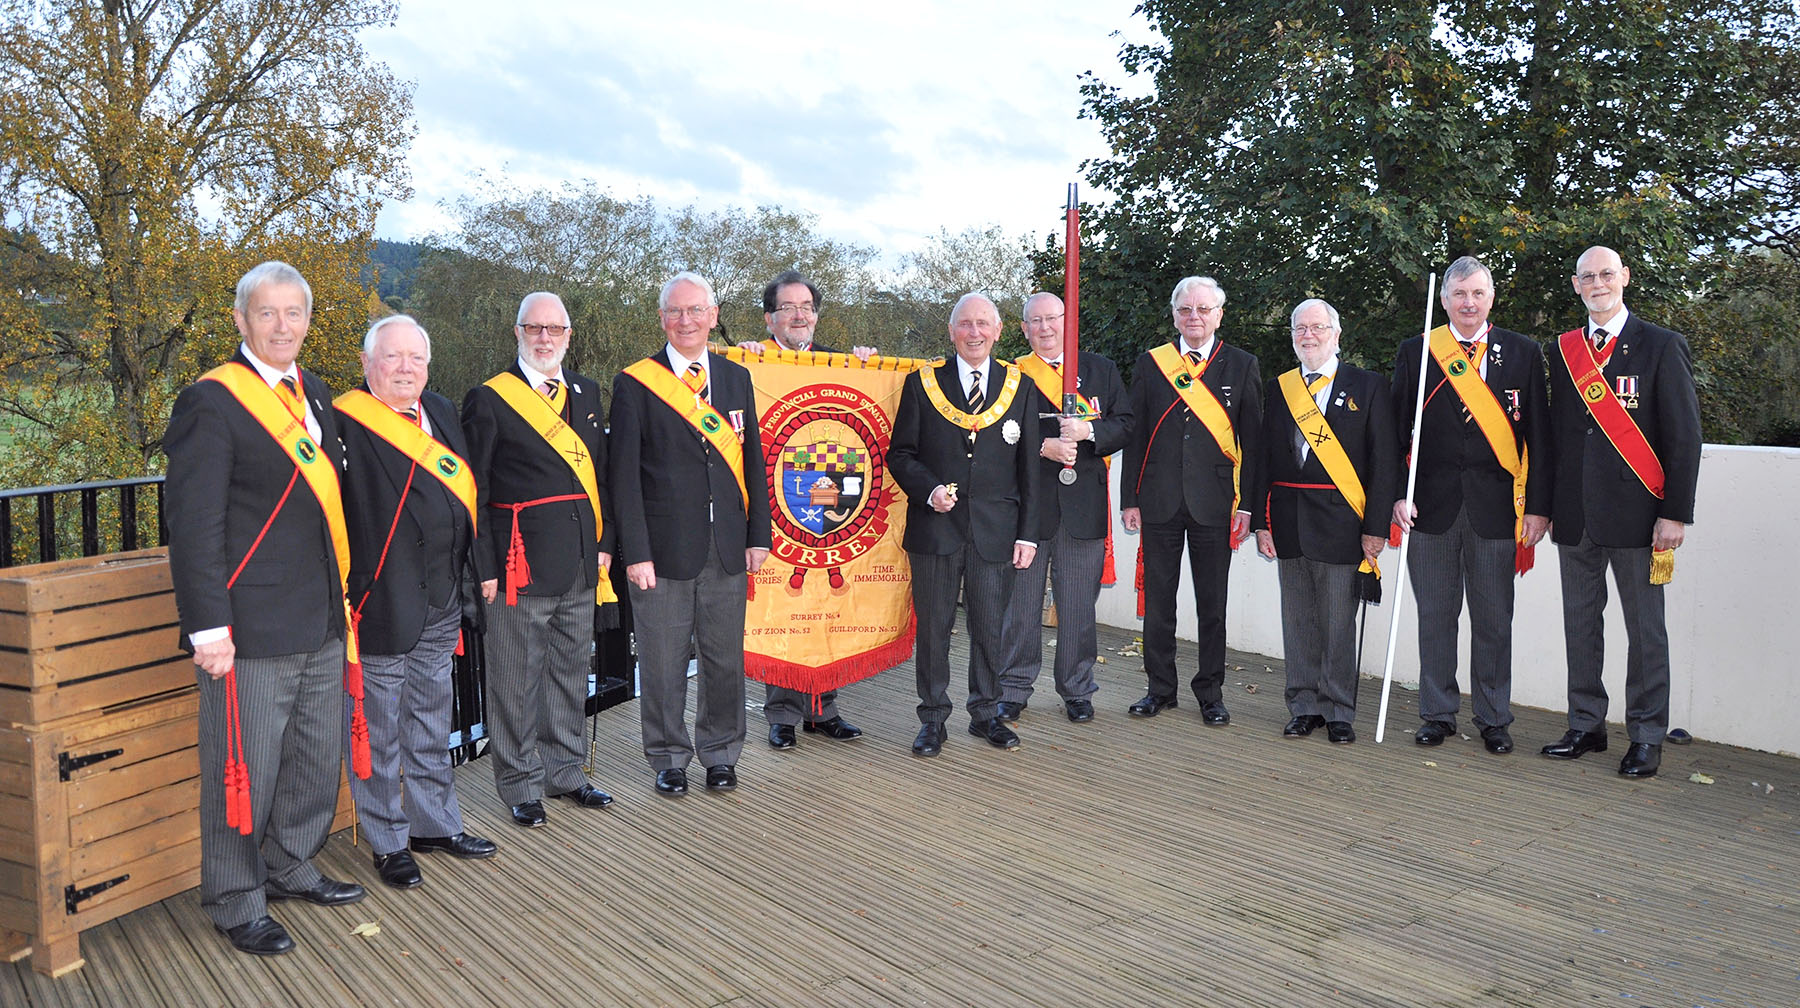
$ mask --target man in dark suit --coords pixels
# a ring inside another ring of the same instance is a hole
[[[805,732],[837,741],[850,741],[862,738],[862,730],[842,717],[837,704],[837,690],[826,691],[815,698],[802,691],[766,683],[764,712],[769,725],[768,738],[771,748],[790,751],[797,745],[796,726],[803,726]],[[777,275],[763,290],[762,299],[766,328],[778,347],[792,352],[837,353],[841,351],[815,343],[813,339],[822,302],[817,286],[810,278],[793,269]],[[761,341],[739,342],[739,348],[760,355],[766,348]],[[876,353],[873,347],[857,346],[852,353],[862,361]]]
[[[912,596],[917,620],[915,660],[921,729],[912,746],[915,756],[936,757],[945,741],[945,722],[953,709],[949,694],[949,643],[959,591],[965,603],[970,644],[968,707],[971,733],[1004,750],[1018,747],[1018,737],[999,716],[1004,614],[1016,573],[1032,563],[1039,527],[1034,438],[1025,435],[1036,423],[1035,397],[1016,368],[990,359],[1001,329],[998,309],[986,296],[970,292],[954,305],[949,328],[955,356],[911,373],[904,383],[886,463],[908,499],[907,525],[902,544],[910,559]]]
[[[1436,746],[1456,731],[1458,624],[1466,591],[1472,632],[1470,671],[1472,713],[1487,750],[1509,754],[1515,746],[1509,732],[1514,575],[1528,569],[1530,554],[1547,529],[1550,491],[1550,433],[1543,353],[1536,341],[1488,322],[1494,298],[1492,275],[1477,258],[1464,256],[1446,270],[1440,298],[1449,320],[1445,331],[1405,341],[1394,364],[1394,404],[1402,459],[1410,449],[1421,381],[1421,354],[1431,352],[1423,371],[1425,401],[1420,426],[1416,485],[1412,501],[1405,500],[1407,468],[1400,466],[1392,521],[1411,532],[1408,564],[1418,604],[1421,724],[1414,739],[1421,746]]]
[[[448,747],[453,690],[452,671],[462,623],[462,589],[473,536],[477,492],[455,406],[427,388],[430,347],[428,334],[410,317],[398,314],[375,322],[365,337],[361,359],[366,382],[337,401],[347,465],[343,491],[351,554],[348,595],[358,628],[372,773],[366,781],[352,774],[349,785],[382,882],[399,889],[418,886],[423,879],[411,851],[441,851],[462,858],[490,858],[497,851],[493,842],[464,832]]]
[[[267,912],[267,901],[294,898],[327,905],[354,902],[365,896],[361,886],[324,877],[312,861],[326,840],[335,809],[341,758],[346,617],[342,576],[349,562],[335,547],[344,522],[338,478],[342,455],[329,387],[294,364],[310,325],[312,297],[304,277],[286,263],[268,262],[251,269],[238,283],[233,318],[244,341],[231,361],[179,393],[164,439],[171,570],[183,635],[198,667],[202,907],[238,950],[270,956],[292,950],[294,940]],[[241,758],[248,772],[249,822],[241,825],[225,781],[227,761]],[[242,751],[226,744],[229,730]]]
[[[1307,299],[1291,315],[1293,342],[1301,366],[1271,381],[1267,387],[1259,477],[1267,477],[1253,495],[1252,523],[1261,555],[1279,562],[1287,704],[1292,716],[1282,734],[1304,737],[1323,725],[1332,744],[1353,743],[1358,676],[1354,621],[1361,594],[1358,576],[1371,577],[1385,542],[1398,456],[1387,378],[1342,362],[1338,355],[1341,325],[1337,311],[1321,299]]]
[[[1040,292],[1026,299],[1022,327],[1033,352],[1018,360],[1027,382],[1035,387],[1032,412],[1040,414],[1034,431],[1040,522],[1038,549],[1029,567],[1019,574],[1005,617],[1003,638],[1006,655],[1000,672],[1002,720],[1016,721],[1026,707],[1042,666],[1042,610],[1047,576],[1053,585],[1058,627],[1053,682],[1071,722],[1093,720],[1094,666],[1098,651],[1095,606],[1102,579],[1107,534],[1111,526],[1106,458],[1123,447],[1131,432],[1130,404],[1116,366],[1102,355],[1081,351],[1076,366],[1077,383],[1087,417],[1042,416],[1063,411],[1064,303],[1056,295]],[[1059,477],[1071,464],[1074,481],[1065,484]]]
[[[1249,532],[1250,513],[1241,493],[1255,484],[1262,413],[1260,369],[1254,356],[1217,338],[1226,294],[1212,277],[1186,277],[1177,284],[1170,299],[1177,339],[1140,356],[1135,365],[1130,394],[1133,429],[1124,451],[1120,518],[1127,531],[1142,532],[1144,660],[1149,692],[1129,709],[1133,716],[1151,717],[1179,703],[1175,658],[1176,601],[1184,543],[1194,583],[1199,659],[1191,684],[1206,724],[1223,727],[1231,718],[1223,699],[1226,595],[1231,553]]]
[[[1662,589],[1693,517],[1701,447],[1699,416],[1689,348],[1682,335],[1648,322],[1628,310],[1621,299],[1631,274],[1614,250],[1596,245],[1579,257],[1571,283],[1589,312],[1586,325],[1561,337],[1550,368],[1555,466],[1550,532],[1559,549],[1569,682],[1569,731],[1541,752],[1550,758],[1571,759],[1607,748],[1605,721],[1609,700],[1602,681],[1605,568],[1612,569],[1627,627],[1626,720],[1630,745],[1618,771],[1627,777],[1656,775],[1668,722],[1670,665]]]
[[[606,807],[613,797],[591,785],[583,770],[582,734],[598,603],[611,596],[609,575],[613,539],[606,486],[605,411],[597,382],[562,367],[572,334],[569,316],[557,294],[536,291],[523,297],[514,326],[519,355],[513,366],[466,394],[462,422],[478,487],[478,532],[473,554],[485,610],[487,717],[496,788],[518,825],[531,829],[545,824],[545,794],[588,808]]]
[[[658,302],[667,343],[660,352],[628,367],[614,379],[612,480],[617,504],[620,550],[629,580],[642,690],[640,705],[645,754],[656,774],[655,790],[671,798],[687,792],[686,766],[697,757],[706,769],[706,788],[723,791],[738,787],[737,765],[746,733],[743,641],[748,577],[766,562],[771,544],[770,506],[753,389],[747,369],[707,351],[708,335],[717,322],[717,304],[711,285],[697,273],[681,272],[664,284]],[[691,740],[685,720],[689,648],[699,661],[696,720]]]

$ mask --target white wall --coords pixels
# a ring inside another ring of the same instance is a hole
[[[1800,534],[1800,449],[1704,446],[1694,524],[1676,555],[1675,579],[1664,592],[1672,665],[1671,724],[1704,739],[1790,755],[1800,753]],[[1538,547],[1536,568],[1518,581],[1514,625],[1514,702],[1566,712],[1566,673],[1557,550],[1548,538]],[[1260,557],[1249,540],[1232,560],[1226,643],[1234,649],[1282,656],[1276,565]],[[1101,590],[1098,617],[1103,624],[1139,628],[1132,575],[1138,540],[1115,523],[1118,584]],[[1393,612],[1395,550],[1384,553],[1384,604],[1369,610],[1363,674],[1381,677]],[[1626,637],[1615,591],[1608,594],[1605,681],[1611,700],[1610,721],[1623,721]],[[1416,610],[1409,587],[1401,612],[1394,681],[1416,686],[1418,674]],[[1184,561],[1177,634],[1191,641],[1195,632],[1192,592]],[[1460,627],[1459,683],[1467,694],[1469,633],[1466,612]],[[1378,691],[1365,689],[1359,724],[1372,739]],[[1389,718],[1388,733],[1409,733],[1417,724],[1411,716]],[[1123,466],[1114,464],[1114,501]],[[1459,723],[1469,721],[1466,699]]]

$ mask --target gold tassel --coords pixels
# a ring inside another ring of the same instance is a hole
[[[1674,568],[1674,551],[1670,549],[1653,550],[1650,568],[1649,581],[1650,585],[1667,585],[1672,579]]]

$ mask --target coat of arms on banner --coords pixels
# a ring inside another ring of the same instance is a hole
[[[886,454],[892,424],[885,410],[861,390],[844,384],[822,383],[798,386],[764,416],[765,452],[771,473],[777,481],[774,557],[794,566],[788,587],[798,591],[811,570],[823,570],[833,590],[844,587],[843,565],[867,553],[887,532],[894,491],[880,459]]]

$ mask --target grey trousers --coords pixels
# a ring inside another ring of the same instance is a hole
[[[1515,548],[1512,539],[1485,539],[1475,534],[1463,510],[1443,535],[1413,531],[1407,560],[1418,608],[1421,720],[1455,723],[1461,701],[1457,682],[1459,619],[1466,591],[1471,623],[1470,688],[1472,712],[1478,727],[1505,726],[1514,721],[1510,709],[1512,637],[1515,579]]]
[[[964,601],[970,644],[967,708],[972,721],[995,718],[1000,697],[998,671],[1003,658],[1001,641],[1006,608],[1017,574],[1009,561],[993,563],[983,560],[972,545],[947,555],[908,553],[911,569],[911,588],[916,616],[915,677],[920,702],[917,708],[921,724],[944,724],[954,708],[949,696],[949,639],[954,623],[959,589]]]
[[[1558,545],[1569,687],[1569,728],[1582,731],[1604,731],[1609,700],[1602,678],[1604,651],[1604,616],[1607,600],[1605,570],[1610,565],[1623,609],[1627,637],[1626,696],[1625,720],[1631,742],[1661,744],[1669,726],[1670,660],[1664,613],[1664,587],[1648,583],[1652,549],[1598,547],[1585,533],[1577,546]]]
[[[595,594],[592,588],[578,586],[559,596],[517,595],[517,605],[507,606],[503,591],[486,609],[487,725],[497,793],[504,803],[514,805],[579,788],[588,781],[582,769],[584,755],[582,735],[592,658]]]
[[[464,832],[448,745],[453,694],[452,673],[460,623],[460,606],[454,602],[445,608],[428,608],[420,639],[410,652],[398,655],[362,654],[366,717],[369,727],[372,775],[366,781],[350,774],[349,783],[361,826],[375,855],[386,855],[406,848],[411,835],[445,837]],[[351,705],[345,702],[346,734],[349,728]]]
[[[695,579],[679,580],[657,576],[655,587],[647,591],[630,587],[641,690],[640,707],[644,752],[653,770],[684,769],[697,757],[704,767],[737,765],[746,735],[744,649],[747,573],[727,574],[712,551]],[[699,661],[694,732],[690,739],[685,717],[689,643]]]
[[[267,914],[264,885],[271,880],[288,889],[309,889],[323,877],[311,860],[326,842],[336,805],[342,761],[344,642],[336,637],[312,653],[263,658],[238,658],[235,664],[244,755],[249,768],[252,824],[249,836],[227,826],[223,772],[226,755],[225,683],[198,669],[202,907],[217,926],[229,929]]]
[[[1025,704],[1031,696],[1042,665],[1042,610],[1046,580],[1053,585],[1058,627],[1053,669],[1056,692],[1066,699],[1084,699],[1097,691],[1093,673],[1098,648],[1095,609],[1104,560],[1105,539],[1077,539],[1060,526],[1053,538],[1040,544],[1030,567],[1016,573],[1013,591],[1004,619],[1003,643],[1005,656],[1000,673],[1002,701]]]
[[[1329,721],[1354,721],[1358,681],[1355,648],[1355,619],[1358,605],[1357,564],[1329,564],[1302,558],[1278,560],[1287,687],[1286,700],[1291,715],[1318,715]]]
[[[798,726],[803,721],[827,721],[839,716],[836,690],[826,691],[818,696],[820,710],[814,713],[812,696],[806,692],[765,684],[765,715],[770,725]]]

